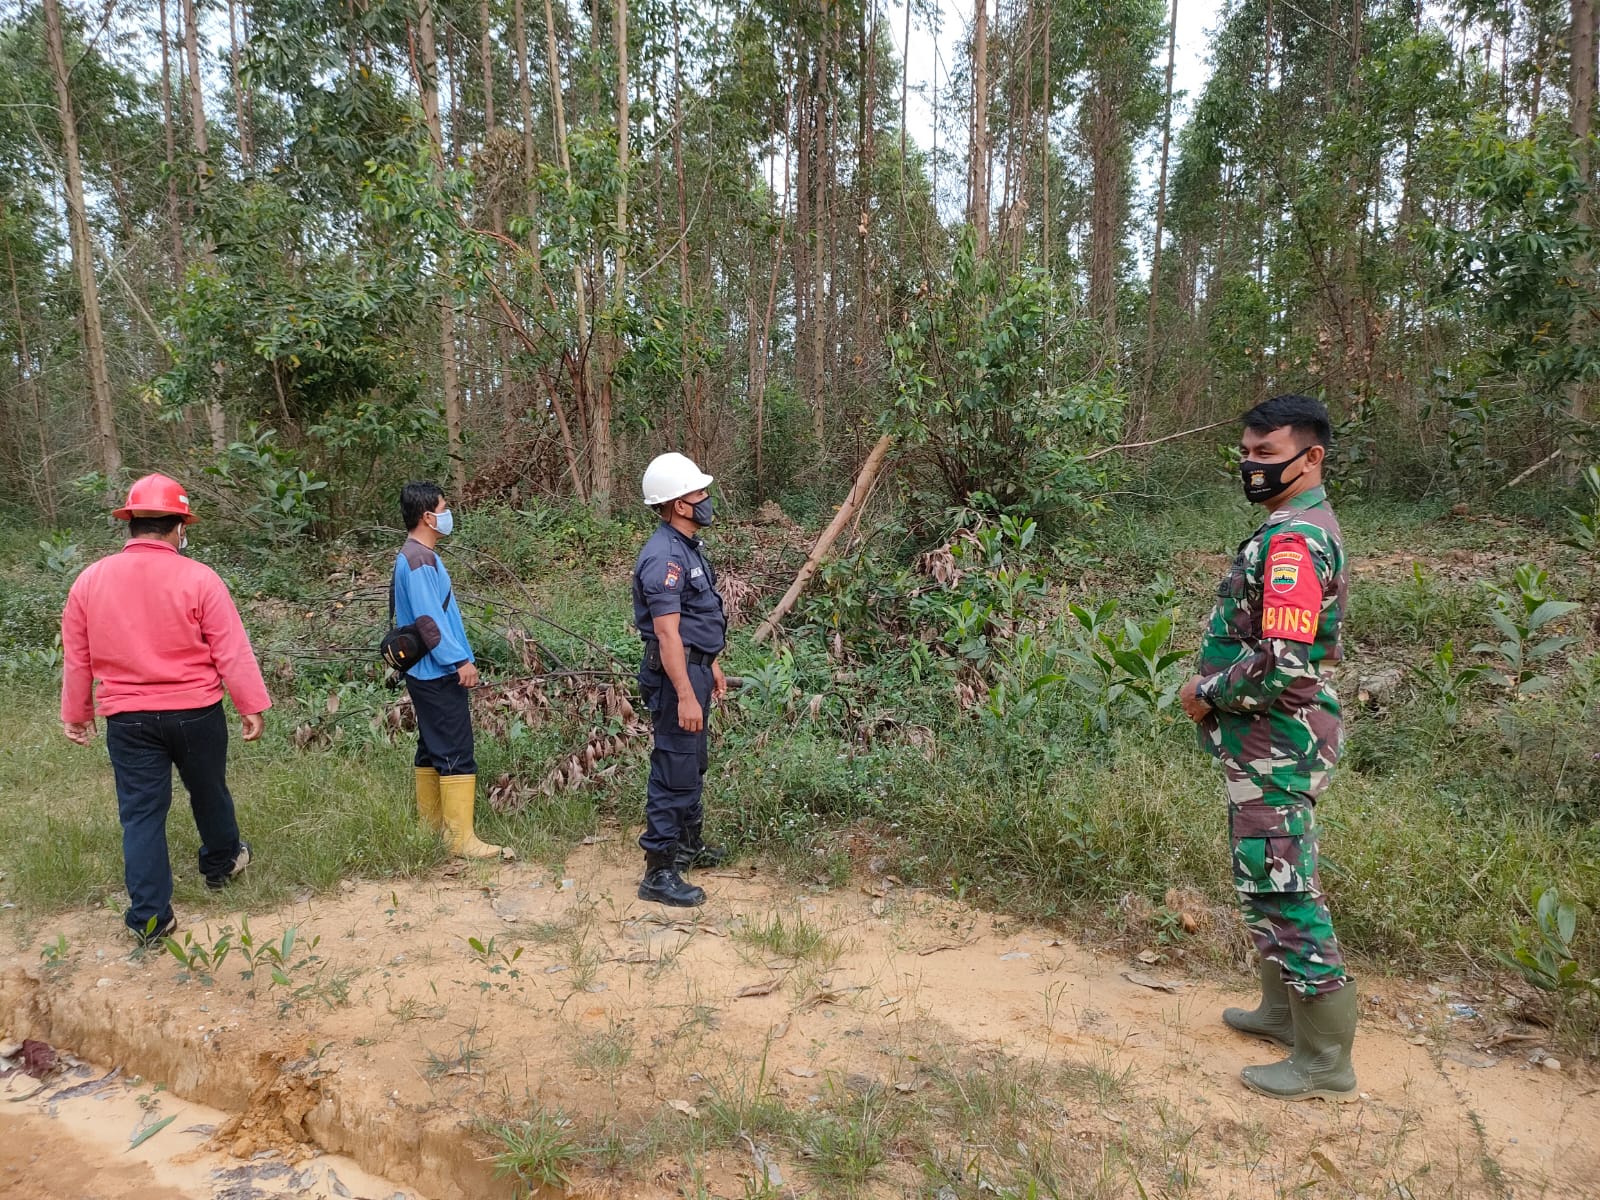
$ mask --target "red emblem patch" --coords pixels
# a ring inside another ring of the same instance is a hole
[[[1323,599],[1323,590],[1304,535],[1292,532],[1275,535],[1269,542],[1265,571],[1264,603],[1261,628],[1262,636],[1309,644],[1315,642]]]
[[[665,577],[665,586],[669,589],[675,588],[681,580],[682,574],[682,569],[679,564],[670,561],[667,565],[667,569]]]

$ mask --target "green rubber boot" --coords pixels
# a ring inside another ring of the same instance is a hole
[[[1294,1025],[1289,1004],[1289,989],[1283,980],[1281,967],[1274,961],[1262,957],[1260,965],[1261,998],[1257,1007],[1252,1010],[1230,1007],[1223,1010],[1222,1017],[1225,1024],[1242,1033],[1267,1039],[1286,1049],[1292,1049],[1294,1045]]]
[[[1246,1067],[1240,1074],[1245,1085],[1256,1092],[1282,1100],[1295,1101],[1317,1098],[1348,1102],[1358,1099],[1357,1083],[1350,1057],[1358,1016],[1355,984],[1347,983],[1335,992],[1309,999],[1294,992],[1289,997],[1296,1041],[1288,1059],[1271,1065]]]

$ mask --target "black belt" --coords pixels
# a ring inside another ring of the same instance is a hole
[[[692,646],[684,646],[687,665],[708,666],[713,664],[719,655],[707,652]],[[645,642],[644,661],[646,666],[655,669],[661,669],[662,666],[658,641],[652,639]]]

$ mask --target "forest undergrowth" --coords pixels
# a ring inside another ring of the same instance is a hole
[[[727,669],[743,684],[716,718],[708,820],[717,839],[791,877],[840,887],[866,866],[994,908],[1068,925],[1093,941],[1160,940],[1198,967],[1236,963],[1243,947],[1231,918],[1196,936],[1178,909],[1202,902],[1225,916],[1230,903],[1222,790],[1175,701],[1225,558],[1252,520],[1237,501],[1203,483],[1185,504],[1124,503],[1092,524],[1044,532],[1030,520],[973,521],[945,545],[921,554],[888,513],[869,521],[823,572],[775,647],[753,645],[749,635],[803,556],[812,536],[774,506],[718,525],[709,536],[735,622]],[[1593,557],[1536,520],[1354,498],[1341,506],[1353,571],[1346,660],[1336,676],[1349,723],[1346,756],[1322,805],[1324,881],[1349,956],[1418,977],[1471,976],[1590,1054],[1600,1036],[1600,763],[1592,736],[1600,673],[1594,614],[1600,586]],[[637,641],[629,626],[628,569],[647,520],[554,509],[470,511],[447,550],[487,684],[476,700],[484,836],[553,863],[602,824],[638,821],[648,742],[632,679]],[[226,903],[257,907],[353,878],[423,875],[441,864],[440,848],[417,829],[408,805],[411,735],[402,692],[386,687],[373,648],[385,617],[383,575],[393,539],[370,533],[270,557],[197,530],[192,552],[220,569],[238,597],[276,699],[262,742],[232,746],[232,786],[261,861]],[[61,906],[117,902],[122,866],[112,783],[102,748],[82,752],[59,734],[57,614],[76,570],[115,545],[110,527],[66,533],[13,528],[0,551],[0,672],[11,695],[11,735],[0,749],[0,817],[14,833],[0,847],[0,891],[22,936]],[[179,881],[179,908],[203,915],[219,905],[191,874]],[[192,859],[194,830],[172,820],[173,861]]]

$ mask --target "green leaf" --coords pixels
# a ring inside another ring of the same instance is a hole
[[[1561,904],[1558,911],[1557,922],[1557,928],[1564,950],[1570,946],[1576,930],[1576,911],[1570,904]]]
[[[1562,636],[1548,639],[1540,643],[1527,652],[1527,660],[1532,661],[1540,661],[1556,653],[1574,643],[1577,639],[1572,636]]]
[[[1513,641],[1521,641],[1523,633],[1503,611],[1492,611],[1489,615],[1492,622],[1503,635]]]
[[[1558,619],[1580,608],[1577,603],[1548,600],[1540,604],[1528,617],[1528,627],[1530,632],[1538,630],[1550,622]]]
[[[141,1131],[131,1140],[129,1145],[124,1152],[131,1151],[150,1139],[176,1120],[178,1114],[174,1113]]]

